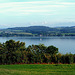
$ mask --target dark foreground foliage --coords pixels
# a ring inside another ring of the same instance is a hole
[[[27,47],[25,47],[25,43],[23,42],[17,41],[17,42],[13,40],[8,40],[10,41],[6,41],[6,42],[2,44],[0,42],[0,64],[20,64],[20,63],[24,64],[28,64],[33,63],[33,64],[38,63],[63,63],[63,64],[67,63],[68,64],[75,63],[75,54],[67,54],[61,55],[63,54],[58,53],[58,48],[54,47],[55,46],[50,46],[46,47],[44,44],[34,45],[30,45]]]

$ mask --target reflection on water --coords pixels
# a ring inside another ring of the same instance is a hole
[[[7,41],[8,40],[12,39],[16,41],[21,41],[26,43],[26,46],[34,44],[40,44],[41,43],[47,45],[45,46],[53,45],[57,47],[58,49],[59,47],[59,52],[64,54],[65,53],[70,53],[70,52],[74,54],[75,54],[75,36],[71,36],[63,37],[65,36],[61,37],[57,37],[53,36],[55,37],[0,37],[0,42],[2,43]]]

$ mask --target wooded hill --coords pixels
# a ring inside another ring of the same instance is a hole
[[[39,35],[46,36],[75,36],[75,26],[69,27],[57,27],[51,28],[53,27],[39,26],[32,26],[28,27],[17,27],[13,28],[1,29],[0,32],[0,36],[41,36]]]

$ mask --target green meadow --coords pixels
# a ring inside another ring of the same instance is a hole
[[[75,75],[75,64],[21,64],[19,65],[0,65],[0,75]]]

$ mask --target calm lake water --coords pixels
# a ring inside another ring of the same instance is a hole
[[[61,37],[57,37],[53,36],[55,37],[0,37],[0,42],[2,43],[7,41],[8,40],[12,39],[16,41],[17,41],[25,42],[26,43],[26,47],[27,46],[34,44],[41,44],[39,43],[46,45],[46,46],[53,45],[57,47],[58,49],[59,47],[59,52],[63,54],[68,53],[72,52],[70,53],[75,54],[75,36]]]

